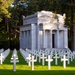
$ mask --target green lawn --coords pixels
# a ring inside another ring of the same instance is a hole
[[[60,62],[60,59],[58,64],[60,65],[56,66],[55,67],[54,62],[52,62],[52,64],[50,65],[52,65],[50,70],[48,70],[47,63],[46,61],[45,66],[42,66],[41,63],[36,62],[35,65],[35,70],[33,71],[31,71],[31,66],[30,68],[24,60],[20,53],[18,51],[19,59],[19,63],[17,63],[16,70],[18,71],[14,72],[13,71],[13,65],[14,64],[10,63],[10,59],[12,54],[12,52],[10,52],[9,56],[8,56],[2,65],[0,65],[0,75],[75,75],[75,60],[72,61],[70,65],[67,65],[67,69],[66,67],[64,70],[62,62]]]

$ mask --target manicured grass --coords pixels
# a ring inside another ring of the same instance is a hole
[[[52,65],[50,70],[48,70],[47,63],[46,61],[45,66],[42,66],[41,63],[36,62],[35,65],[35,70],[33,71],[31,70],[31,66],[30,68],[24,60],[20,53],[21,52],[18,52],[19,58],[19,63],[17,63],[16,70],[18,71],[14,72],[13,71],[13,65],[14,64],[10,63],[10,59],[12,55],[12,52],[10,52],[9,56],[8,56],[2,65],[0,65],[0,75],[75,75],[75,60],[72,61],[70,65],[67,65],[67,68],[64,69],[63,67],[63,63],[61,61],[60,63],[60,59],[58,64],[60,65],[55,66],[54,61],[53,61],[51,65]]]

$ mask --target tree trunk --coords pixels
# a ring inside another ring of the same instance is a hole
[[[74,50],[74,39],[73,41],[74,37],[74,30],[73,32],[74,24],[73,20],[74,18],[74,9],[72,5],[71,8],[71,32],[70,30],[71,34],[71,40],[72,38],[71,45],[71,50]]]
[[[5,26],[6,24],[5,28],[8,33],[9,33],[9,30],[8,19],[9,18],[5,17]]]

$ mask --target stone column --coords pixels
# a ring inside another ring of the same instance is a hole
[[[27,31],[25,31],[25,36],[26,34],[25,39],[25,46],[27,49]]]
[[[22,48],[22,31],[20,31],[20,48]]]
[[[26,30],[25,32],[25,36],[24,41],[25,39],[24,43],[25,41],[25,49],[26,47]]]
[[[21,31],[21,48],[24,48],[24,31]]]
[[[28,30],[28,47],[29,49],[31,44],[30,41],[31,37],[30,34],[30,30]]]
[[[35,29],[36,31],[35,27],[36,29],[35,24],[31,24],[31,50],[35,50],[36,44],[36,34]]]
[[[52,30],[50,30],[50,48],[52,48]]]
[[[68,48],[68,32],[67,27],[64,31],[64,48]]]
[[[24,31],[22,31],[22,48],[24,48]]]
[[[31,43],[30,40],[31,42],[30,38],[31,40],[30,29],[29,32],[29,48],[31,48]]]
[[[43,36],[42,38],[43,42],[42,40],[43,48],[45,48],[45,30],[43,30],[43,32],[42,36]]]
[[[26,42],[27,40],[27,45],[26,45],[28,49],[28,29],[27,31],[27,35]]]
[[[57,48],[59,48],[59,29],[57,29]]]
[[[29,49],[29,29],[27,32],[27,46]]]
[[[25,49],[25,32],[24,30],[24,35],[23,42],[24,40],[24,45],[23,45]]]
[[[40,42],[39,35],[39,24],[37,24],[37,31],[36,29],[37,37],[37,50],[41,49],[40,48],[40,45],[39,40]]]

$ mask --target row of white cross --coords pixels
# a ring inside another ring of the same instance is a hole
[[[66,61],[67,61],[69,65],[71,60],[72,62],[75,57],[75,51],[71,52],[69,49],[54,49],[48,50],[48,49],[36,51],[37,50],[32,51],[34,50],[25,49],[27,50],[20,49],[20,51],[23,57],[26,58],[28,58],[29,62],[30,64],[30,62],[34,62],[35,59],[31,61],[29,60],[31,60],[33,55],[37,57],[35,58],[39,57],[39,59],[42,59],[42,65],[45,65],[45,61],[49,62],[48,63],[48,68],[49,70],[51,66],[51,62],[53,61],[54,58],[55,60],[55,65],[58,65],[58,59],[60,58],[61,61],[63,61],[63,67],[66,68]],[[31,66],[35,67],[32,65],[31,65]],[[27,53],[27,57],[26,56]],[[33,68],[32,70],[34,70]],[[37,62],[37,59],[36,60]]]
[[[58,60],[60,57],[60,61],[63,61],[63,67],[66,68],[66,62],[67,60],[69,65],[70,64],[71,60],[72,62],[75,57],[75,51],[72,52],[68,49],[47,49],[36,51],[38,50],[34,50],[24,49],[26,50],[20,49],[20,52],[25,60],[26,62],[27,60],[28,65],[32,67],[32,70],[34,70],[34,62],[38,61],[37,58],[39,58],[39,63],[41,59],[42,61],[42,65],[44,66],[45,65],[45,61],[48,62],[48,69],[52,68],[51,67],[51,63],[55,58],[55,65],[58,65]],[[18,58],[17,51],[18,50],[14,49],[11,59],[11,63],[13,63],[13,71],[16,71],[16,62],[19,62]],[[2,55],[0,56],[1,64],[3,63],[1,62],[5,60],[5,57],[9,54],[10,50],[9,49],[5,51],[2,49],[0,52],[1,52],[3,53],[0,53]],[[4,51],[5,52],[3,52],[3,51]],[[4,58],[4,59],[3,59],[3,58]]]
[[[20,53],[21,53],[25,60],[26,62],[27,60],[28,65],[31,66],[32,70],[34,70],[34,62],[36,62],[35,58],[34,60],[34,55],[29,54],[29,53],[22,49],[20,49]]]
[[[16,71],[16,62],[19,62],[17,52],[16,48],[15,50],[14,48],[13,53],[11,59],[11,61],[9,62],[13,63],[13,71]],[[2,64],[10,52],[10,49],[8,49],[4,51],[4,49],[0,49],[0,64]]]
[[[10,49],[8,49],[4,51],[4,49],[1,49],[0,52],[0,63],[1,65],[9,54],[10,53]]]
[[[25,60],[28,64],[30,67],[31,63],[30,65],[31,54],[30,54],[24,50],[22,49],[20,49],[20,52]]]

